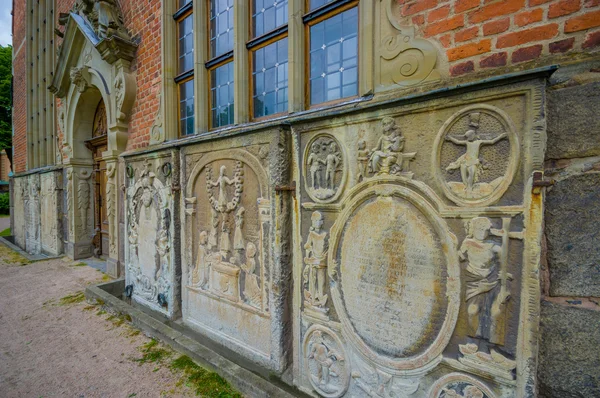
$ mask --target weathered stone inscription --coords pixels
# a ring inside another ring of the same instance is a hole
[[[380,354],[392,357],[407,357],[420,354],[434,341],[444,322],[446,309],[446,262],[439,237],[426,217],[412,203],[395,197],[378,197],[365,202],[358,208],[345,227],[341,249],[341,280],[343,298],[349,318],[357,334],[373,349]]]

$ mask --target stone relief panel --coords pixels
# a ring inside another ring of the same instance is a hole
[[[334,137],[326,134],[322,134],[313,138],[306,147],[304,156],[305,162],[304,169],[305,185],[307,192],[312,199],[317,202],[324,203],[332,202],[338,198],[341,192],[347,176],[347,168],[345,165],[345,157],[343,154],[343,149]]]
[[[280,219],[283,224],[274,224],[274,220],[282,216],[282,206],[275,206],[275,201],[283,200],[281,195],[276,196],[270,185],[277,185],[289,160],[281,151],[287,144],[277,138],[277,131],[266,134],[252,136],[242,145],[235,140],[201,144],[189,148],[182,156],[185,173],[185,194],[181,202],[185,239],[182,266],[182,307],[184,323],[269,369],[280,371],[284,363],[281,355],[283,326],[281,319],[287,310],[282,307],[289,282],[281,280],[282,266],[277,254],[283,247],[286,238],[277,238],[280,243],[275,245],[276,227],[289,225],[288,221]]]
[[[533,210],[537,202],[530,184],[535,159],[540,158],[540,138],[522,134],[535,121],[544,120],[539,100],[540,86],[532,82],[485,92],[430,101],[419,104],[364,113],[352,118],[345,115],[293,127],[304,184],[299,187],[299,225],[295,238],[295,316],[301,318],[296,332],[297,386],[307,393],[328,397],[514,397],[524,376],[515,370],[533,360],[535,335],[523,333],[535,320],[535,301],[530,298],[539,284],[538,278],[540,223]],[[335,143],[344,159],[346,178],[333,200],[321,201],[311,191],[311,153],[311,146],[323,137]],[[323,349],[327,369],[316,365],[308,343],[316,330],[328,330],[317,337],[328,349]],[[322,376],[334,366],[350,379]]]
[[[62,208],[62,171],[46,173],[40,175],[40,195],[41,217],[41,248],[44,253],[54,256],[63,253],[63,243],[61,218]]]
[[[350,377],[349,368],[346,355],[344,351],[342,343],[332,330],[324,327],[314,325],[307,332],[303,346],[306,359],[306,370],[311,384],[316,391],[323,397],[334,398],[342,396],[347,390]]]
[[[496,396],[488,386],[473,377],[466,374],[452,373],[441,378],[433,385],[429,393],[428,398],[495,398]]]
[[[174,255],[172,251],[174,234],[172,157],[162,154],[156,157],[127,161],[126,166],[126,240],[125,245],[126,293],[135,300],[157,311],[163,312],[171,318],[179,309],[175,299],[177,286],[175,282]]]
[[[14,224],[12,227],[11,231],[14,237],[16,245],[24,249],[26,245],[25,234],[26,225],[25,220],[25,208],[24,204],[28,199],[29,192],[28,185],[28,181],[27,177],[16,177],[12,180],[14,185],[13,192],[14,203],[13,212],[14,210],[13,219]]]
[[[41,234],[40,226],[41,222],[40,213],[40,180],[38,174],[32,174],[27,177],[28,182],[27,185],[28,192],[24,202],[25,212],[25,250],[31,254],[41,254]]]
[[[486,205],[496,202],[505,191],[513,179],[518,166],[520,145],[513,125],[507,114],[494,106],[477,105],[465,108],[455,114],[444,124],[437,137],[433,161],[438,181],[447,197],[456,204],[465,206]]]

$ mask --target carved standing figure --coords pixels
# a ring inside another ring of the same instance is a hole
[[[373,173],[384,174],[388,174],[401,167],[398,163],[398,161],[404,148],[405,139],[402,134],[394,119],[390,117],[384,117],[381,122],[382,132],[384,134],[380,138],[376,147],[372,149],[370,157],[370,168]]]
[[[226,166],[222,165],[220,169],[220,173],[218,179],[215,181],[208,181],[208,184],[213,187],[219,187],[219,193],[217,201],[217,210],[222,213],[228,209],[227,202],[228,202],[227,197],[226,186],[235,184],[235,179],[230,179],[225,175],[226,171]]]
[[[307,164],[309,167],[313,189],[317,189],[321,187],[322,183],[321,179],[322,167],[325,163],[320,157],[321,146],[316,142],[312,146],[312,152],[307,160]]]
[[[235,218],[234,246],[234,250],[243,250],[245,245],[243,235],[242,229],[244,220],[245,211],[244,207],[240,207],[236,213]]]
[[[211,208],[211,227],[209,236],[208,240],[208,244],[209,250],[210,250],[216,247],[218,243],[218,234],[217,229],[219,225],[219,213],[213,208]]]
[[[325,162],[326,166],[325,183],[326,187],[333,190],[335,187],[335,174],[337,170],[340,161],[339,155],[337,151],[337,145],[333,142],[329,144],[328,149],[329,153],[326,158]]]
[[[330,388],[327,388],[330,383],[330,378],[339,376],[336,366],[338,361],[342,361],[344,360],[343,356],[334,349],[326,344],[321,331],[317,330],[313,334],[312,338],[309,344],[309,351],[307,357],[309,359],[313,359],[317,364],[317,375],[311,375],[311,377],[315,378],[314,382],[320,386],[324,390],[326,391]]]
[[[492,145],[507,137],[506,133],[501,134],[493,139],[485,140],[478,137],[479,121],[479,113],[474,113],[470,115],[470,121],[469,125],[471,128],[464,135],[464,140],[460,140],[455,137],[449,135],[445,137],[446,140],[458,145],[466,146],[466,153],[462,155],[455,161],[451,163],[446,167],[446,171],[452,171],[456,169],[460,169],[462,182],[465,186],[465,191],[471,192],[478,181],[483,168],[482,162],[479,157],[480,149],[482,145]]]
[[[367,149],[365,140],[360,140],[358,143],[357,159],[358,161],[358,180],[359,182],[368,176],[368,162],[369,164],[370,151]]]
[[[197,258],[196,264],[190,276],[191,281],[189,282],[193,286],[198,286],[202,287],[206,286],[208,281],[209,271],[209,265],[208,258],[209,256],[207,244],[208,244],[208,235],[206,231],[201,231],[199,235],[199,242]]]
[[[115,229],[116,219],[116,212],[115,183],[116,166],[110,162],[107,166],[106,198],[107,208],[107,217],[109,225],[109,233],[110,249],[111,253],[115,251],[116,243],[115,245],[116,235]]]
[[[480,323],[482,316],[482,307],[488,307],[490,303],[490,298],[488,293],[498,285],[498,278],[491,278],[495,268],[495,261],[502,249],[501,246],[493,242],[487,241],[490,231],[492,225],[490,220],[485,217],[475,217],[468,222],[468,233],[461,246],[458,253],[461,260],[469,260],[466,269],[467,280],[466,295],[465,300],[468,304],[467,310],[468,314],[469,334],[473,337],[481,337],[483,328]]]
[[[322,232],[323,221],[323,216],[319,211],[314,211],[311,217],[312,224],[304,248],[307,252],[304,260],[305,266],[303,273],[305,281],[308,281],[308,289],[305,293],[306,305],[313,307],[323,307],[327,300],[328,296],[324,293],[325,289],[326,267],[327,268],[326,260],[328,245],[326,240],[327,236],[327,232]]]
[[[89,171],[85,170],[78,174],[79,179],[78,186],[78,207],[82,224],[82,233],[86,234],[88,226],[87,224],[88,218],[88,210],[90,206],[90,187],[88,181],[92,175]]]
[[[258,277],[255,273],[256,267],[256,262],[255,257],[257,253],[257,247],[251,242],[249,242],[246,248],[246,263],[241,266],[242,269],[245,273],[245,278],[244,295],[249,304],[259,308],[261,303],[261,291],[259,285],[259,281]]]

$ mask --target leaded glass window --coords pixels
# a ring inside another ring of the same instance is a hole
[[[180,131],[180,135],[188,135],[194,133],[194,80],[191,79],[179,84],[179,117],[180,121],[179,125]]]
[[[234,123],[234,82],[233,80],[234,66],[233,62],[228,62],[211,70],[210,74],[211,88],[211,124],[213,128],[225,126]]]
[[[310,26],[310,57],[309,61],[310,67],[309,76],[310,104],[312,105],[358,95],[358,8],[353,7],[314,24]]]
[[[258,37],[274,30],[279,27],[287,24],[288,20],[288,0],[255,0],[253,6],[252,13],[253,29],[254,37]]]
[[[255,118],[267,116],[273,114],[287,112],[288,108],[288,41],[287,37],[255,50],[253,58],[253,109]]]
[[[234,30],[234,15],[233,10],[234,0],[210,0],[210,51],[211,57],[216,57],[233,50]]]

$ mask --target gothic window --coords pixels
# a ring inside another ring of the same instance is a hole
[[[177,50],[178,58],[177,75],[174,80],[178,86],[179,110],[179,132],[182,136],[194,133],[194,44],[193,5],[191,0],[177,0],[179,8],[174,17],[177,24],[177,34],[178,46]]]
[[[303,18],[308,30],[309,75],[307,91],[310,105],[320,104],[356,96],[358,91],[358,1],[334,0],[310,0],[310,12]]]
[[[247,47],[250,51],[251,63],[251,99],[252,117],[258,118],[287,112],[288,106],[288,0],[254,0],[252,7],[252,38],[248,43]]]

